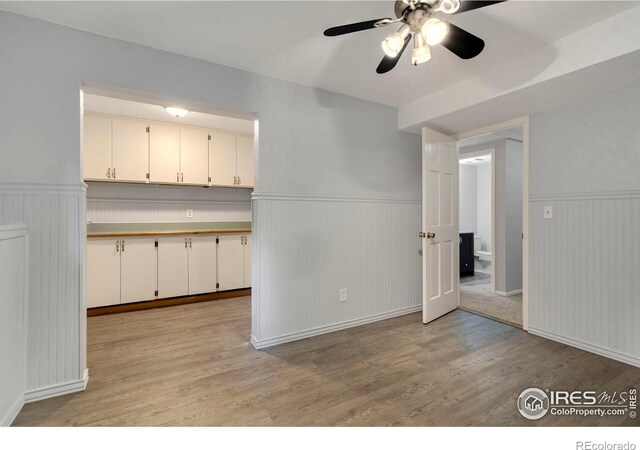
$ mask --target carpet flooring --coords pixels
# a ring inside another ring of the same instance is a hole
[[[506,297],[491,293],[490,283],[482,282],[485,280],[477,280],[469,282],[465,282],[461,278],[460,289],[460,308],[468,311],[518,327],[522,328],[522,294]]]

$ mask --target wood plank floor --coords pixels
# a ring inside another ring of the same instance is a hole
[[[640,385],[640,369],[527,334],[521,330],[463,311],[455,311],[428,325],[422,325],[420,313],[408,315],[258,351],[250,345],[250,298],[242,298],[106,316],[88,318],[88,345],[90,379],[87,391],[26,405],[14,423],[19,426],[41,425],[144,426],[152,425],[201,426],[228,425],[390,425],[420,426],[451,425],[638,425],[638,419],[620,418],[545,417],[535,423],[522,418],[516,409],[516,398],[524,388],[621,390]]]

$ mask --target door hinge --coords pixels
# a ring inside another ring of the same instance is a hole
[[[211,177],[208,177],[208,182],[211,182]]]
[[[211,135],[208,135],[208,140],[211,141]]]
[[[154,294],[156,298],[157,296],[158,298],[158,290],[156,290]]]
[[[216,289],[220,288],[219,287],[219,283],[216,283]]]
[[[156,239],[155,244],[156,249],[158,246],[158,242]]]
[[[216,244],[219,244],[219,238],[216,238]]]
[[[150,173],[146,173],[146,179],[150,179]]]
[[[146,128],[146,132],[149,133],[150,132],[150,128],[148,125]]]

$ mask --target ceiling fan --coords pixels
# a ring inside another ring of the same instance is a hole
[[[503,2],[507,0],[494,1],[428,0],[397,0],[394,7],[396,19],[384,18],[349,24],[329,28],[323,32],[325,36],[337,36],[370,29],[381,28],[394,23],[403,23],[399,30],[389,34],[382,43],[382,48],[385,56],[377,68],[377,73],[382,74],[388,72],[394,68],[410,41],[413,33],[414,43],[412,54],[412,64],[416,65],[429,61],[431,57],[430,46],[441,45],[462,59],[470,59],[479,55],[484,48],[484,41],[478,37],[450,23],[434,17],[436,13],[457,14]]]

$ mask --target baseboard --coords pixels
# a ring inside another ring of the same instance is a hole
[[[86,368],[83,379],[58,384],[42,388],[35,389],[30,391],[27,391],[24,396],[24,403],[29,403],[55,397],[80,392],[85,390],[89,379],[88,369]]]
[[[495,294],[505,297],[513,296],[514,295],[520,294],[524,291],[521,289],[517,290],[511,291],[508,292],[498,291],[496,289]]]
[[[0,422],[0,427],[7,427],[11,425],[21,410],[25,403],[23,396],[19,396],[19,397],[15,403],[5,415]]]
[[[638,367],[640,367],[640,359],[635,357],[607,349],[553,333],[538,329],[530,325],[529,324],[528,332],[532,334],[558,342],[605,357]]]
[[[251,344],[257,349],[262,349],[285,343],[299,340],[315,336],[329,333],[387,319],[403,315],[422,311],[422,305],[405,308],[362,318],[350,320],[345,322],[314,328],[277,337],[261,340],[256,339],[254,336],[251,336]]]

